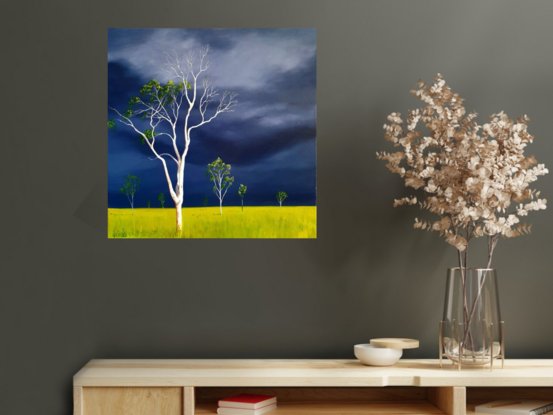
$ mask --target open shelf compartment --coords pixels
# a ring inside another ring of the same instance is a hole
[[[463,392],[465,388],[453,388],[433,387],[429,388],[413,387],[353,387],[330,388],[320,387],[307,388],[302,387],[253,388],[233,388],[195,387],[196,397],[195,414],[200,415],[217,414],[217,400],[243,393],[277,395],[277,408],[267,413],[277,415],[310,414],[327,415],[345,414],[349,415],[402,414],[425,415],[453,415],[452,410],[455,398],[460,401],[456,403],[464,407],[465,401]]]
[[[476,406],[496,400],[505,399],[522,400],[520,399],[546,400],[553,402],[553,388],[549,387],[467,387],[466,406],[466,415],[475,415],[474,410]]]

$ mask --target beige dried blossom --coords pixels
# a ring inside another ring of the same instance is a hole
[[[524,148],[535,138],[526,131],[529,119],[526,115],[513,122],[503,111],[490,117],[490,121],[481,127],[475,120],[477,113],[466,113],[462,99],[448,87],[439,73],[431,86],[419,81],[419,89],[410,92],[427,105],[423,108],[410,111],[404,121],[399,112],[388,115],[389,124],[384,124],[385,138],[404,150],[392,153],[377,152],[378,158],[387,161],[388,169],[404,178],[406,186],[419,190],[423,197],[407,197],[394,201],[394,206],[418,204],[422,208],[438,215],[440,219],[432,223],[416,218],[414,227],[437,232],[459,251],[459,267],[466,267],[468,244],[472,237],[488,237],[488,268],[499,237],[510,238],[530,233],[531,225],[521,224],[518,217],[527,216],[528,212],[546,209],[546,199],[538,199],[539,191],[528,189],[529,185],[548,172],[543,164],[538,164],[534,156],[524,157]],[[430,132],[424,136],[421,129],[416,130],[420,121]],[[464,266],[461,255],[461,251],[465,251]]]

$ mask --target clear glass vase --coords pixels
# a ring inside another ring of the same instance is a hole
[[[489,363],[493,364],[493,359],[503,356],[503,324],[501,320],[498,292],[497,278],[495,269],[461,268],[450,268],[448,271],[443,319],[440,332],[440,342],[444,355],[453,361],[462,365],[484,365]]]

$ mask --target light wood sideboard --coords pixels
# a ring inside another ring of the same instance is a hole
[[[273,415],[360,415],[365,414],[460,415],[471,414],[475,405],[500,398],[516,398],[553,399],[553,360],[506,360],[504,369],[496,368],[492,373],[488,369],[465,367],[460,372],[447,361],[441,370],[438,360],[401,360],[392,367],[368,367],[355,360],[92,360],[74,376],[74,415],[199,415],[216,414],[218,399],[245,392],[277,395],[278,408],[266,414]]]

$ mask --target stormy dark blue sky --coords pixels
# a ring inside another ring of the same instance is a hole
[[[316,205],[316,29],[110,29],[108,47],[108,104],[122,111],[126,110],[130,97],[139,95],[140,88],[153,78],[165,83],[168,79],[161,68],[165,60],[165,52],[182,54],[190,48],[197,48],[209,44],[210,50],[208,57],[211,65],[206,74],[221,91],[227,89],[238,93],[238,103],[233,112],[220,114],[215,120],[193,131],[186,163],[184,183],[184,206],[201,206],[204,196],[209,198],[208,206],[214,206],[218,203],[206,174],[207,164],[219,157],[231,165],[235,183],[230,189],[223,203],[228,206],[241,204],[237,192],[240,183],[248,186],[245,205],[277,205],[275,194],[281,190],[288,193],[287,205]],[[135,197],[135,207],[143,207],[149,199],[153,206],[158,206],[157,195],[163,191],[166,196],[166,206],[173,206],[161,164],[158,160],[148,160],[153,156],[147,145],[141,145],[136,133],[126,126],[119,123],[116,129],[108,131],[108,207],[129,207],[127,200],[119,191],[128,173],[141,177],[141,186]],[[174,179],[175,163],[168,162]],[[108,119],[117,118],[113,112],[108,111]],[[164,146],[168,150],[170,141],[166,137]],[[180,142],[182,150],[182,121]]]

